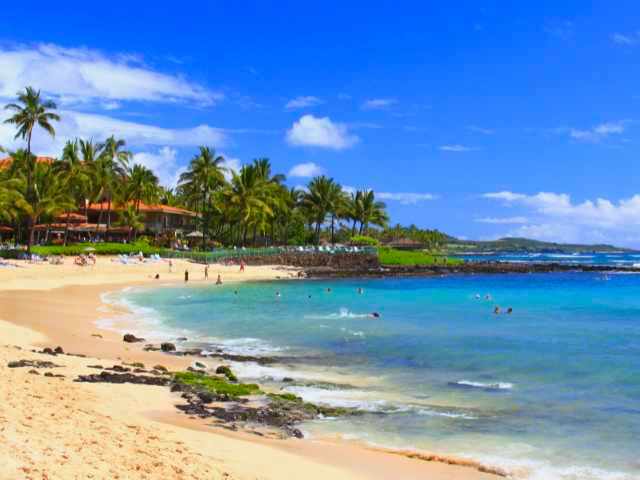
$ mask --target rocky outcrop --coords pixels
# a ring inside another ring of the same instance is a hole
[[[39,368],[58,368],[62,366],[49,361],[31,360],[23,360],[16,361],[11,361],[6,365],[10,368],[22,368],[26,367]]]
[[[622,270],[640,272],[640,268],[597,265],[573,265],[557,263],[519,263],[497,262],[467,262],[457,265],[413,265],[407,266],[403,265],[381,266],[373,268],[352,268],[312,267],[305,270],[306,275],[311,278],[360,277],[395,277],[418,276],[431,276],[455,274],[498,274],[521,273],[543,273],[576,271],[585,272],[605,272]]]
[[[127,333],[123,337],[123,342],[129,343],[133,343],[144,342],[145,340],[144,338],[140,338],[135,336],[135,335]]]
[[[167,342],[165,342],[160,345],[160,347],[161,351],[166,352],[172,352],[176,351],[176,347],[173,343]]]
[[[78,382],[99,383],[106,383],[123,384],[125,383],[160,386],[166,386],[170,384],[170,379],[162,376],[156,376],[136,375],[129,373],[112,373],[107,371],[103,371],[98,374],[82,375],[78,376],[74,381]]]

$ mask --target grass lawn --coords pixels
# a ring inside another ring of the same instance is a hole
[[[434,265],[453,265],[462,264],[462,260],[441,255],[436,255],[417,250],[416,251],[400,250],[389,248],[379,248],[378,251],[379,260],[382,265],[404,265],[408,266],[417,265],[425,266]]]

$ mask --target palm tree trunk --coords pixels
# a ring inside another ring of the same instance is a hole
[[[66,219],[64,237],[64,241],[63,243],[65,247],[67,245],[69,226],[70,221],[69,216],[69,210],[67,210],[66,213]]]
[[[107,224],[105,236],[108,236],[109,228],[110,230],[111,220],[111,196],[110,194],[108,198],[107,217]]]
[[[31,131],[28,132],[27,139],[27,187],[26,191],[27,195],[27,202],[31,202],[32,198],[32,189],[33,175],[31,163]],[[32,241],[33,241],[33,233],[32,229],[33,223],[31,217],[29,217],[27,225],[28,230],[27,245],[27,252],[30,253]]]
[[[332,245],[335,244],[334,229],[335,217],[336,216],[332,214],[331,219],[331,241]]]

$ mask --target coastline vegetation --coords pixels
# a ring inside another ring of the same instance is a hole
[[[437,254],[429,253],[420,250],[414,251],[401,250],[384,247],[380,247],[378,251],[379,260],[382,265],[419,266],[444,265],[450,266],[460,264],[464,262],[460,259]]]
[[[259,386],[256,384],[232,383],[223,377],[210,376],[203,373],[187,371],[185,372],[178,372],[174,374],[174,381],[179,384],[192,387],[199,390],[218,395],[226,395],[232,398],[254,395],[262,393]]]
[[[74,212],[87,212],[88,204],[100,204],[100,214],[93,232],[89,232],[91,241],[102,241],[107,235],[99,230],[105,225],[107,233],[116,226],[128,230],[128,240],[135,239],[144,227],[140,204],[159,204],[187,209],[195,213],[195,227],[202,235],[199,247],[205,250],[214,245],[295,245],[346,242],[355,235],[366,235],[386,226],[389,218],[384,203],[377,200],[372,190],[349,192],[333,179],[326,176],[316,176],[303,188],[290,188],[285,185],[285,175],[273,172],[269,158],[258,158],[236,170],[230,169],[223,158],[211,147],[201,145],[174,188],[160,185],[159,179],[152,170],[135,162],[125,140],[112,137],[99,142],[80,138],[68,141],[57,158],[37,157],[31,150],[32,137],[40,129],[50,136],[55,136],[55,123],[61,119],[56,113],[56,104],[41,97],[40,92],[28,86],[18,97],[18,101],[5,106],[14,113],[6,122],[16,126],[16,138],[25,140],[26,148],[8,152],[11,160],[0,167],[0,224],[11,229],[16,240],[26,243],[28,252],[35,240],[34,225],[49,225],[62,215]],[[118,222],[112,226],[112,213],[117,206],[120,213]],[[153,238],[159,246],[169,246],[169,239]],[[67,218],[63,244],[67,245],[69,222]]]

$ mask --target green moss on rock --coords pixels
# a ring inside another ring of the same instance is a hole
[[[219,377],[211,376],[197,372],[178,372],[174,374],[174,381],[183,385],[191,386],[197,390],[205,391],[219,395],[227,395],[230,397],[238,397],[258,394],[262,392],[257,384],[229,383],[227,380]]]

